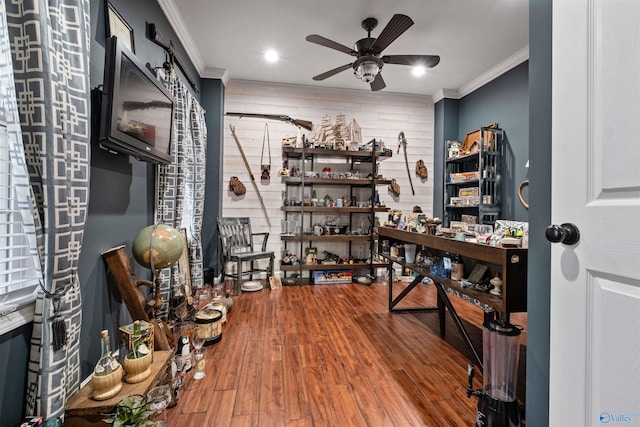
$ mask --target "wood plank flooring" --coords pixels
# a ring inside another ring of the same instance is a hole
[[[236,297],[220,342],[209,346],[206,351],[206,378],[194,381],[190,372],[176,407],[167,410],[168,426],[285,426],[290,427],[325,426],[474,426],[477,398],[466,398],[467,363],[472,357],[447,313],[447,338],[440,338],[437,312],[388,312],[388,286],[374,282],[371,286],[353,284],[345,285],[286,286],[280,289],[245,293]],[[478,349],[482,350],[481,325],[484,315],[479,308],[453,297],[452,301]],[[435,287],[420,285],[405,298],[406,306],[435,305]],[[511,322],[525,328],[520,343],[526,342],[526,314],[514,314]],[[476,372],[474,388],[482,388],[481,372]],[[524,389],[524,374],[520,374],[519,391]],[[400,293],[402,285],[394,284],[394,294]],[[524,361],[521,356],[520,371],[524,373]]]

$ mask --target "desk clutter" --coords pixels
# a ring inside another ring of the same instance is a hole
[[[438,218],[431,218],[424,214],[414,212],[403,216],[402,211],[390,209],[388,220],[383,225],[394,229],[452,238],[457,240],[499,247],[528,248],[528,222],[505,220],[496,220],[494,224],[476,224],[477,217],[469,215],[464,216],[463,221],[451,221],[449,227],[442,227],[442,220]]]

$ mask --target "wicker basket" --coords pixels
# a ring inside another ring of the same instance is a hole
[[[122,387],[122,382],[123,370],[119,363],[117,369],[109,374],[96,376],[96,374],[92,375],[92,381],[93,393],[92,398],[95,400],[107,400],[119,393]]]

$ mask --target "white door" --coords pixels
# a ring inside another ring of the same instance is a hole
[[[550,426],[640,425],[640,49],[640,0],[555,0],[553,6],[553,34],[552,217],[554,224],[575,223],[582,235],[576,245],[553,244],[552,249],[550,360]],[[531,141],[543,145],[546,141]]]

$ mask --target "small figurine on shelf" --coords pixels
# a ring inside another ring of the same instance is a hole
[[[192,367],[190,347],[190,340],[185,330],[183,330],[181,335],[178,341],[175,359],[178,372],[184,372],[189,371]]]
[[[492,279],[491,278],[490,283],[493,287],[490,291],[491,294],[498,296],[502,296],[502,287],[503,283],[499,273],[496,273]]]
[[[461,145],[458,141],[454,141],[450,143],[448,151],[448,158],[456,158],[460,156],[461,154]]]

